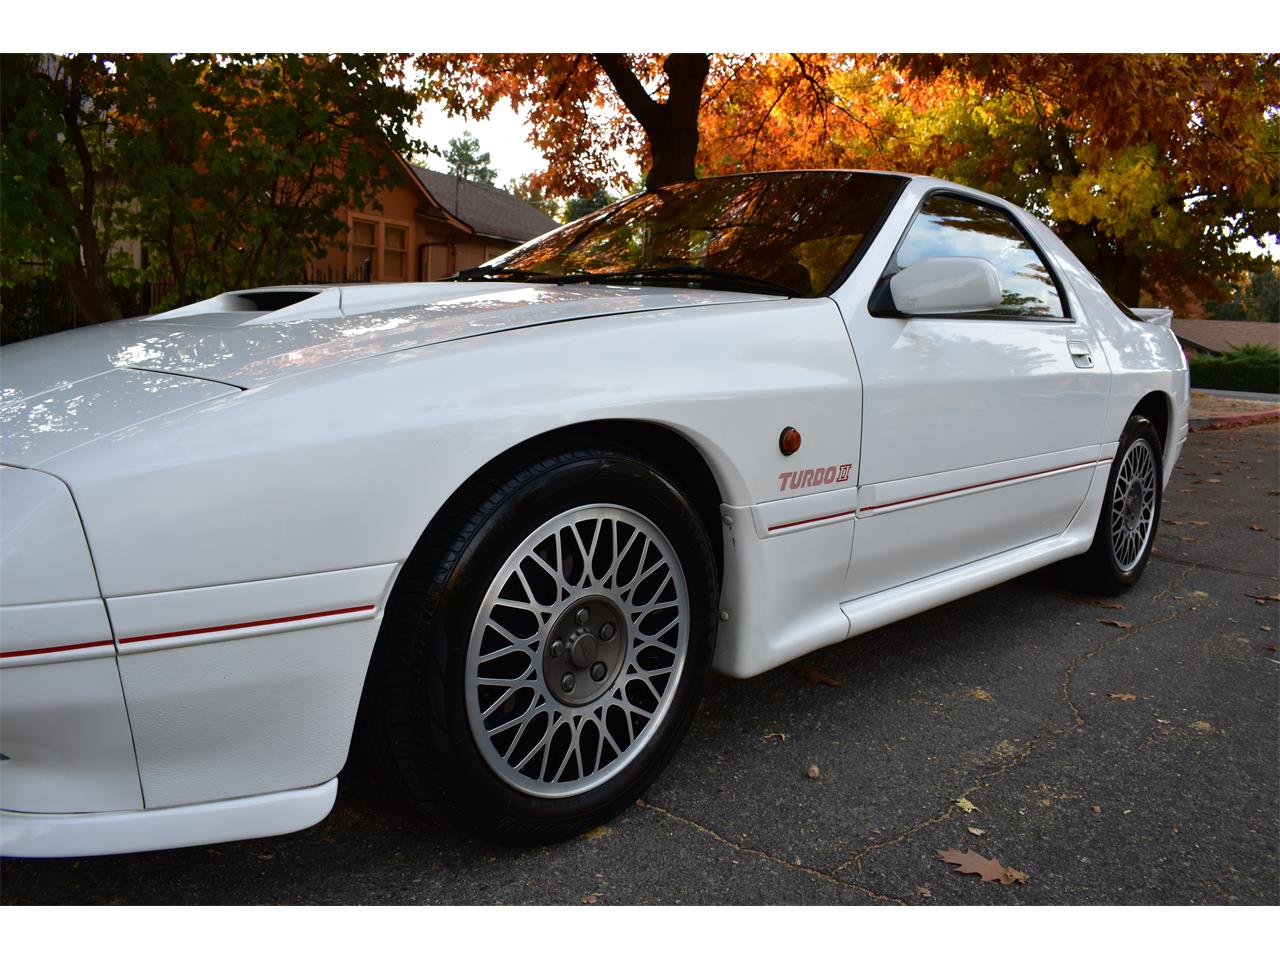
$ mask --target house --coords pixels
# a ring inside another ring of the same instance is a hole
[[[1207,352],[1215,354],[1225,353],[1236,347],[1251,345],[1269,345],[1280,350],[1280,323],[1269,323],[1253,321],[1235,321],[1208,319],[1173,319],[1172,328],[1182,344],[1185,352]]]
[[[449,174],[438,173],[395,157],[402,174],[395,187],[379,191],[381,209],[345,210],[340,213],[348,223],[347,242],[337,244],[309,270],[311,280],[318,282],[364,280],[383,282],[436,280],[480,263],[560,225],[556,221],[528,203],[501,189]]]

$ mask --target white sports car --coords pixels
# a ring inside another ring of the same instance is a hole
[[[313,825],[329,812],[356,725],[416,801],[436,791],[469,827],[510,843],[540,843],[573,834],[621,809],[657,776],[689,727],[710,668],[740,678],[1062,559],[1100,591],[1122,591],[1142,574],[1158,524],[1161,492],[1187,435],[1188,370],[1165,313],[1121,307],[1043,223],[1001,199],[928,178],[869,172],[801,171],[707,179],[632,196],[443,283],[245,290],[160,314],[93,326],[6,347],[0,356],[0,564],[0,853],[22,856],[75,856],[163,848],[283,833]]]

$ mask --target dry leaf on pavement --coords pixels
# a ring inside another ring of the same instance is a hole
[[[1256,523],[1249,524],[1249,530],[1257,532],[1267,532],[1267,528],[1264,527]]]
[[[954,799],[954,804],[966,813],[973,813],[978,809],[973,803],[966,798],[962,797]]]
[[[1096,598],[1076,596],[1073,595],[1069,597],[1073,602],[1100,607],[1105,609],[1124,610],[1124,604],[1101,600]]]
[[[1137,700],[1136,695],[1130,693],[1116,692],[1108,693],[1109,698],[1114,700],[1127,702]]]
[[[1025,884],[1029,877],[1026,873],[1001,865],[998,860],[985,858],[969,849],[962,853],[954,849],[937,850],[940,858],[945,862],[953,865],[955,873],[976,874],[984,881],[997,881],[1004,885],[1010,885],[1014,883]]]
[[[815,764],[811,764],[807,769],[805,774],[808,779],[815,780],[820,777],[820,768]]]
[[[919,896],[929,898],[927,897],[931,897],[931,892],[927,887],[921,886],[916,886],[915,891]]]
[[[970,691],[970,697],[975,700],[982,701],[991,701],[993,698],[990,693],[981,688],[975,688]]]
[[[1096,621],[1101,624],[1115,627],[1121,629],[1127,630],[1132,628],[1133,624],[1128,622],[1110,619],[1102,619],[1100,618]]]
[[[1280,602],[1280,593],[1276,594],[1266,595],[1256,595],[1248,594],[1247,596],[1265,606],[1266,601],[1273,601]]]
[[[971,826],[970,825],[967,829],[969,833],[975,836],[980,836],[984,835],[987,831],[983,829]]]
[[[824,685],[837,688],[843,686],[842,682],[812,667],[800,667],[796,669],[796,673],[810,685]]]
[[[769,742],[773,740],[777,740],[784,743],[788,734],[781,732],[766,732],[762,738],[762,742]]]

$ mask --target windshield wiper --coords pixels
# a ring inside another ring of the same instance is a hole
[[[569,274],[552,279],[556,283],[613,283],[630,281],[637,282],[670,280],[709,281],[741,287],[751,287],[777,295],[792,297],[805,296],[800,290],[770,279],[694,265],[682,265],[603,272],[589,272]]]
[[[447,280],[453,281],[474,281],[491,280],[548,282],[560,280],[560,275],[538,271],[533,271],[516,268],[490,267],[480,266],[459,271]]]

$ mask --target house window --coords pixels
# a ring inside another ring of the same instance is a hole
[[[353,219],[351,231],[351,256],[353,269],[359,273],[364,274],[368,262],[368,275],[372,277],[373,266],[376,260],[378,224],[373,221]]]
[[[406,228],[384,224],[383,279],[392,280],[404,280],[406,275],[407,255],[407,232]]]

